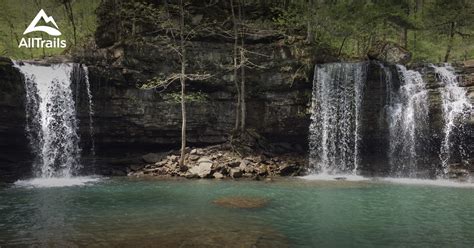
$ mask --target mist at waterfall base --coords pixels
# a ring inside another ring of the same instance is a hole
[[[15,63],[15,65],[23,74],[26,92],[26,101],[25,105],[26,121],[25,129],[34,158],[33,165],[33,171],[34,179],[17,181],[17,185],[42,187],[49,187],[79,185],[99,180],[95,177],[77,177],[81,167],[81,158],[80,138],[78,134],[78,123],[75,98],[72,88],[73,84],[78,88],[83,84],[87,91],[89,110],[89,121],[92,144],[91,153],[94,154],[92,117],[93,113],[92,97],[89,84],[87,67],[71,63],[55,64],[46,66],[26,63]]]
[[[376,61],[380,74],[379,84],[385,89],[385,96],[375,104],[383,105],[377,119],[372,121],[385,124],[388,131],[384,142],[388,144],[386,151],[378,149],[380,154],[369,154],[386,158],[380,166],[389,167],[382,176],[392,181],[400,181],[400,183],[423,183],[424,179],[441,179],[445,180],[449,178],[449,164],[469,157],[469,143],[464,139],[470,135],[464,124],[473,114],[474,109],[467,96],[466,89],[461,87],[453,67],[447,64],[442,66],[431,66],[441,87],[430,91],[421,72],[406,69],[403,65],[389,66]],[[314,77],[310,133],[310,148],[309,163],[313,173],[303,178],[330,180],[338,179],[353,180],[365,180],[361,166],[363,141],[365,137],[361,130],[367,127],[363,116],[368,107],[363,102],[372,96],[365,96],[367,89],[367,64],[375,62],[364,62],[360,63],[337,63],[316,65]],[[439,93],[442,99],[443,125],[441,144],[436,145],[431,138],[439,135],[430,130],[429,118],[430,114],[430,103],[428,99],[434,92]],[[439,158],[434,161],[430,158],[429,149],[435,148]],[[380,132],[380,130],[370,130],[370,132]]]

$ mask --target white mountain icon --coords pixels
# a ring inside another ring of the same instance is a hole
[[[36,31],[40,31],[48,33],[48,34],[53,36],[57,36],[61,35],[61,33],[58,29],[58,27],[52,16],[48,17],[43,9],[41,9],[30,24],[26,29],[23,34],[25,34]],[[36,26],[40,19],[43,19],[46,23],[50,23],[51,22],[56,28],[56,29],[52,27],[46,26]]]

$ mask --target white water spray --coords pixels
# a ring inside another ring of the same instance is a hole
[[[349,174],[356,173],[358,166],[359,159],[360,123],[360,116],[363,92],[363,85],[365,80],[367,67],[366,63],[335,63],[317,66],[313,86],[312,111],[310,131],[310,165],[319,173],[335,174],[342,173]]]
[[[24,63],[14,65],[23,73],[26,91],[26,115],[27,119],[26,130],[33,152],[36,157],[34,164],[35,176],[43,178],[60,177],[72,177],[81,167],[79,161],[81,151],[79,147],[79,137],[77,131],[78,123],[73,95],[71,88],[71,76],[73,64],[60,64],[48,66],[43,66]]]
[[[84,76],[87,94],[88,100],[89,121],[89,129],[91,141],[91,152],[92,156],[95,156],[95,148],[94,131],[93,124],[94,108],[93,101],[90,84],[89,77],[89,73],[88,68],[84,65],[83,64],[82,68],[84,72]]]
[[[466,155],[465,144],[456,142],[453,142],[453,136],[461,136],[465,135],[462,125],[463,120],[469,119],[472,114],[473,116],[473,107],[467,96],[467,92],[465,88],[459,86],[459,82],[452,66],[448,65],[443,66],[433,66],[439,79],[444,86],[440,88],[443,109],[444,125],[443,132],[444,136],[442,142],[440,152],[440,157],[442,164],[443,175],[446,175],[448,172],[450,160],[454,151],[458,152],[461,158]]]
[[[428,117],[429,107],[426,85],[420,73],[412,70],[407,70],[403,65],[397,65],[397,68],[400,80],[400,85],[398,89],[390,89],[388,112],[389,133],[390,137],[389,160],[392,176],[402,177],[416,177],[417,167],[417,162],[422,154],[419,153],[422,149]],[[386,88],[393,87],[393,83],[389,83]]]

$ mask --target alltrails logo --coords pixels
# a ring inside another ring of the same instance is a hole
[[[60,36],[61,34],[57,25],[53,17],[51,16],[47,16],[44,10],[41,9],[30,24],[23,33],[24,35],[32,32],[39,31],[44,32],[52,36]],[[18,47],[33,48],[66,48],[66,41],[59,38],[53,38],[52,40],[40,38],[22,38]],[[38,23],[42,18],[46,24],[51,23],[55,26],[54,27],[46,26],[37,26]]]

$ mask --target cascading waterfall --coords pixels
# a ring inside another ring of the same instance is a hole
[[[90,145],[90,152],[92,156],[95,156],[95,146],[93,122],[94,112],[93,98],[90,85],[89,78],[89,72],[87,66],[78,64],[74,64],[73,73],[74,77],[74,81],[76,88],[76,106],[79,102],[80,96],[81,96],[80,92],[81,86],[85,87],[86,93],[81,95],[86,96],[87,102],[88,118]]]
[[[26,91],[26,131],[34,154],[36,158],[34,163],[35,175],[42,178],[59,177],[69,177],[75,175],[81,166],[79,161],[81,150],[79,146],[78,123],[73,93],[71,89],[73,68],[74,64],[60,64],[48,66],[44,66],[25,63],[16,63],[15,66],[23,73]]]
[[[318,65],[315,70],[315,76],[313,86],[311,126],[310,127],[310,164],[314,170],[323,173],[333,174],[338,173],[354,173],[357,171],[359,159],[360,123],[360,115],[362,103],[363,89],[366,75],[367,63],[334,63],[330,64]]]
[[[414,177],[431,178],[436,176],[443,177],[449,176],[450,165],[463,166],[469,158],[469,151],[470,126],[466,125],[472,116],[474,108],[468,97],[466,88],[461,87],[452,67],[448,65],[438,67],[433,65],[439,83],[437,88],[440,93],[441,103],[438,107],[436,91],[428,86],[420,72],[409,70],[402,65],[388,66],[376,61],[380,67],[380,84],[374,83],[372,77],[366,85],[367,63],[335,63],[316,66],[313,85],[312,108],[309,143],[310,153],[310,166],[316,174],[357,174],[361,157],[366,163],[363,168],[378,169],[381,174],[396,177]],[[439,141],[435,133],[438,127],[438,120],[443,124],[442,136]],[[437,109],[440,105],[443,113],[442,119],[438,118]],[[362,150],[371,154],[361,154]],[[360,137],[363,133],[368,137]],[[378,95],[364,95],[369,93]],[[439,153],[440,160],[436,159]],[[430,124],[430,120],[436,121]]]
[[[93,123],[94,109],[92,95],[89,79],[89,73],[88,68],[84,65],[82,65],[85,75],[85,81],[87,94],[88,100],[89,120],[89,129],[91,141],[91,153],[94,157],[95,155],[95,147],[94,132]]]
[[[387,83],[387,88],[391,91],[388,95],[388,113],[389,135],[390,144],[389,151],[389,160],[391,171],[391,176],[404,177],[415,177],[417,172],[417,164],[423,154],[423,147],[426,135],[429,106],[426,85],[420,73],[412,70],[407,70],[403,65],[397,65],[400,82],[398,89],[395,89],[392,82]]]
[[[467,93],[465,88],[459,86],[459,82],[453,67],[449,65],[442,66],[433,66],[438,77],[438,78],[444,86],[440,88],[442,103],[444,123],[443,133],[444,135],[441,146],[440,153],[440,157],[442,164],[442,175],[446,175],[448,172],[450,160],[455,151],[462,158],[466,156],[466,144],[461,140],[455,141],[454,138],[466,136],[464,128],[462,124],[464,120],[468,119],[473,114],[473,107],[467,96]]]

